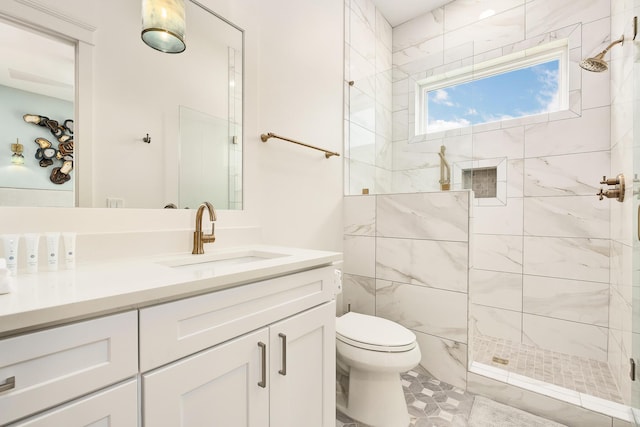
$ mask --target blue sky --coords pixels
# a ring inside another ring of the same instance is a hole
[[[545,63],[505,73],[428,92],[426,99],[428,113],[427,132],[433,132],[476,124],[555,111],[559,109],[558,75],[559,61],[554,60]]]

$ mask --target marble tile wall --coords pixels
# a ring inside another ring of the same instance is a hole
[[[399,194],[360,196],[346,196],[344,202],[344,226],[343,309],[384,317],[400,323],[415,332],[423,356],[420,364],[437,378],[459,387],[466,387],[468,311],[469,191],[458,192]]]
[[[536,345],[553,350],[606,361],[609,341],[610,203],[600,201],[595,197],[601,176],[610,174],[611,104],[607,73],[589,77],[577,66],[581,58],[603,49],[611,38],[610,5],[609,0],[579,0],[572,2],[558,2],[551,0],[514,1],[490,0],[482,2],[456,0],[426,15],[393,28],[394,89],[399,88],[402,95],[394,93],[393,192],[437,190],[439,163],[435,153],[443,143],[452,163],[502,158],[507,162],[506,203],[493,206],[474,203],[469,288],[469,332],[485,334]],[[413,88],[419,79],[459,67],[521,50],[557,39],[568,39],[570,107],[569,111],[487,124],[426,136],[415,135]],[[479,19],[479,14],[491,8],[495,14],[485,19]],[[423,29],[426,23],[432,23],[428,32]]]
[[[411,233],[423,219],[415,216],[415,205],[402,212],[395,199],[399,194],[438,191],[440,145],[445,145],[450,163],[507,158],[506,204],[473,207],[468,260],[469,334],[480,332],[608,362],[628,403],[632,389],[627,373],[632,346],[640,340],[631,328],[633,294],[640,294],[640,280],[633,262],[635,197],[621,204],[595,198],[601,176],[621,173],[633,178],[633,162],[640,162],[634,150],[634,117],[640,110],[635,82],[640,80],[640,71],[633,61],[634,44],[628,43],[609,52],[610,69],[602,74],[582,71],[577,64],[582,58],[596,54],[621,33],[630,31],[632,16],[640,15],[639,0],[579,0],[568,2],[549,0],[487,0],[482,2],[457,0],[390,30],[372,30],[381,18],[366,0],[346,0],[347,10],[353,13],[347,22],[346,81],[362,70],[378,75],[381,62],[372,59],[383,45],[393,62],[389,76],[392,90],[379,97],[391,103],[382,121],[393,129],[381,150],[376,101],[359,102],[360,92],[376,99],[374,79],[365,79],[345,102],[358,106],[344,124],[358,124],[345,137],[346,146],[356,151],[345,166],[348,194],[358,194],[363,186],[377,193],[395,193],[381,202],[386,208],[376,212],[377,197],[348,198],[346,204],[347,215],[355,215],[349,206],[368,212],[367,216],[345,222],[355,228],[345,228],[345,262],[355,273],[346,275],[345,296],[355,309],[374,314],[381,310],[421,331],[426,331],[418,320],[400,318],[400,299],[410,306],[412,298],[429,297],[433,291],[444,301],[454,304],[450,293],[461,292],[464,283],[454,272],[447,281],[420,267],[420,258],[410,258],[416,252],[433,252],[446,259],[460,253],[455,229],[447,223],[443,233],[450,237]],[[568,38],[570,107],[567,112],[487,124],[426,137],[415,136],[413,91],[416,79],[497,57],[560,38]],[[454,319],[450,336],[437,323],[427,332],[418,332],[418,339],[446,353],[466,347]],[[370,36],[350,34],[363,28],[358,19],[369,22]],[[403,260],[397,267],[377,259],[377,255]],[[447,214],[459,220],[460,207],[450,206]],[[384,215],[380,230],[376,235],[376,213]],[[495,14],[483,20],[477,17],[488,8]],[[351,251],[368,260],[348,261]],[[416,195],[413,201],[418,207],[428,196]],[[455,366],[462,358],[452,356],[444,359]],[[383,43],[374,38],[382,33],[386,37]],[[383,228],[395,224],[393,234]],[[364,143],[349,144],[353,137]],[[458,267],[449,264],[451,274]]]

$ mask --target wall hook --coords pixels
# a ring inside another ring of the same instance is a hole
[[[143,137],[142,141],[146,143],[151,143],[151,139],[148,133],[147,132],[146,137]]]

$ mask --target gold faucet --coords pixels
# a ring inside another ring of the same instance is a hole
[[[203,202],[198,208],[196,215],[196,221],[194,235],[192,254],[204,254],[204,250],[203,243],[213,243],[215,240],[215,225],[214,221],[217,219],[215,210],[212,204],[208,202]],[[205,207],[208,211],[212,224],[212,230],[211,234],[204,234],[202,230],[202,217]]]

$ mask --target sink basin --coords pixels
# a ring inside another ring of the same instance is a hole
[[[226,252],[198,255],[192,255],[161,262],[161,264],[177,269],[188,271],[202,271],[213,270],[217,268],[244,264],[248,264],[286,256],[286,254],[272,252],[252,250],[243,250],[235,252]]]

